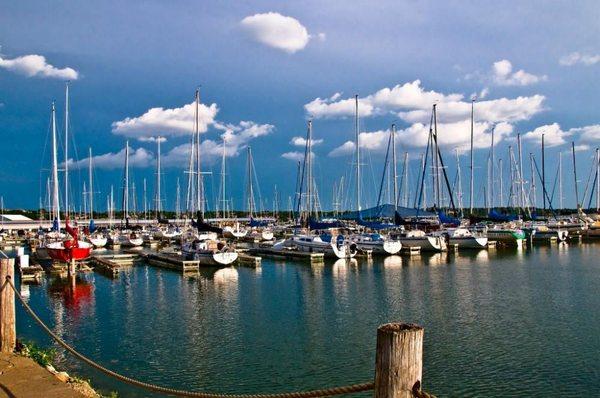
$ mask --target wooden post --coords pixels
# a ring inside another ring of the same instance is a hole
[[[9,353],[14,351],[16,343],[16,331],[15,308],[15,296],[12,287],[6,281],[8,276],[14,284],[14,259],[0,259],[0,285],[2,289],[0,292],[0,352]]]
[[[416,383],[421,382],[422,376],[423,341],[424,329],[420,326],[414,324],[390,323],[379,327],[377,333],[375,380],[374,397],[379,398],[413,398],[412,390]]]

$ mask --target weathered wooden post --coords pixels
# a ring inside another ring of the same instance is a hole
[[[377,333],[377,339],[374,394],[375,398],[413,398],[412,390],[416,383],[421,382],[422,376],[423,341],[424,329],[420,326],[414,324],[390,323],[379,327]]]
[[[15,297],[13,289],[7,282],[7,276],[14,282],[14,259],[1,259],[0,262],[0,323],[0,352],[13,352],[16,344],[16,330],[15,307]]]

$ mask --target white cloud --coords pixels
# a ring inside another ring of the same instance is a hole
[[[483,121],[492,123],[507,122],[512,123],[529,119],[544,110],[543,104],[545,97],[541,95],[532,95],[534,96],[524,97],[520,96],[512,99],[504,98],[475,102],[474,107],[474,116],[477,121]],[[438,120],[442,122],[456,122],[470,118],[471,108],[471,102],[459,101],[461,102],[447,102],[438,104],[437,109]],[[403,120],[410,123],[428,123],[431,116],[431,108],[403,112],[399,112],[398,116]]]
[[[438,143],[442,149],[452,149],[457,148],[462,151],[467,150],[470,144],[470,120],[438,124]],[[488,122],[474,123],[474,149],[488,148],[491,143],[491,130],[495,127],[494,134],[495,144],[507,138],[513,131],[512,125],[505,123],[492,124]],[[422,149],[426,147],[429,135],[429,126],[421,123],[416,123],[404,129],[397,131],[396,141],[398,145],[408,149]],[[386,152],[389,134],[389,130],[360,133],[360,147],[371,151],[381,153]],[[355,146],[354,141],[348,141],[328,153],[332,157],[348,155],[354,152]]]
[[[283,157],[283,158],[297,162],[299,161],[303,161],[304,159],[304,152],[294,151],[289,151],[291,152],[286,152],[280,155]]]
[[[139,117],[130,117],[112,123],[112,130],[114,134],[132,138],[143,139],[160,135],[167,136],[180,136],[189,135],[194,131],[195,113],[195,103],[190,103],[179,108],[167,109],[160,107],[151,108]],[[219,110],[216,104],[212,103],[209,107],[201,103],[199,107],[199,131],[202,133],[206,132],[209,126],[215,122],[215,117]]]
[[[125,149],[123,149],[115,153],[109,153],[93,156],[93,164],[95,168],[108,170],[122,168],[124,167],[125,159]],[[151,165],[155,159],[152,153],[143,148],[134,149],[130,147],[129,162],[130,167],[145,168]],[[89,157],[87,158],[76,161],[69,159],[69,167],[75,169],[88,167],[89,161]]]
[[[526,86],[547,80],[547,76],[543,75],[540,76],[528,73],[521,69],[513,73],[513,67],[511,62],[505,59],[503,59],[494,63],[492,67],[492,80],[497,84],[503,86]]]
[[[352,141],[346,141],[345,143],[331,151],[328,156],[333,157],[343,156],[348,155],[354,152],[355,150],[355,143]]]
[[[294,146],[305,147],[307,143],[307,141],[304,137],[296,136],[291,139],[290,144]],[[323,143],[325,141],[322,139],[312,139],[312,145],[318,145]]]
[[[143,142],[145,142],[156,143],[160,141],[162,143],[167,142],[167,138],[163,136],[157,137],[147,137],[143,136],[138,138],[138,141]]]
[[[224,150],[226,157],[235,157],[239,155],[242,149],[246,148],[251,141],[257,138],[270,134],[274,131],[275,127],[269,124],[258,124],[254,122],[247,121],[243,121],[236,125],[227,124],[227,125],[216,123],[215,127],[224,131],[221,135],[221,140],[217,141],[212,139],[207,139],[201,142],[200,149],[201,158],[204,163],[210,163],[222,157]],[[189,161],[190,149],[190,143],[176,146],[166,153],[162,159],[165,166],[180,167],[187,167]],[[225,147],[223,147],[223,138],[225,141]]]
[[[268,12],[245,17],[240,23],[242,27],[248,35],[258,42],[268,46],[274,48],[290,53],[294,53],[305,48],[311,38],[315,37],[319,40],[325,40],[325,33],[320,33],[315,36],[310,35],[307,29],[297,19],[274,12]]]
[[[589,54],[583,54],[578,52],[574,52],[560,58],[559,63],[564,66],[572,66],[577,64],[581,64],[586,66],[590,66],[600,62],[600,55],[596,54],[595,55]]]
[[[588,149],[592,146],[597,146],[600,141],[600,125],[592,125],[562,130],[561,126],[557,123],[541,126],[523,135],[523,139],[533,142],[540,146],[541,142],[541,137],[544,133],[544,142],[546,147],[552,147],[567,144],[572,141],[577,143],[578,150]]]
[[[77,80],[79,76],[78,72],[72,68],[68,67],[62,68],[58,68],[48,63],[47,62],[45,57],[41,55],[36,55],[32,54],[10,59],[0,57],[0,67],[16,73],[31,77],[54,78],[68,80]]]
[[[456,102],[462,100],[463,94],[450,94],[446,95],[435,91],[427,91],[422,88],[420,79],[400,85],[399,84],[391,88],[383,88],[372,94],[359,99],[359,116],[363,117],[387,113],[394,110],[409,109],[429,109],[433,103],[450,102]],[[355,115],[355,98],[340,99],[342,94],[336,93],[332,97],[323,99],[318,98],[304,105],[307,114],[316,118],[343,117]]]

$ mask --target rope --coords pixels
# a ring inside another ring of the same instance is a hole
[[[436,396],[434,395],[421,390],[421,383],[418,379],[413,386],[412,391],[413,397],[416,398],[436,398]]]
[[[375,384],[372,382],[316,390],[273,394],[221,394],[201,392],[195,392],[175,389],[156,385],[140,381],[120,374],[106,368],[83,355],[77,351],[58,336],[38,317],[26,301],[22,297],[15,287],[10,277],[8,275],[2,289],[7,283],[11,286],[17,297],[25,309],[46,333],[47,333],[60,345],[76,357],[90,366],[102,372],[123,382],[152,391],[182,397],[217,398],[308,398],[325,397],[359,392],[372,390]]]

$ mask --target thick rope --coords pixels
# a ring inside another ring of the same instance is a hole
[[[372,390],[375,387],[373,382],[364,383],[338,387],[308,391],[271,394],[221,394],[180,390],[151,384],[127,377],[106,368],[81,354],[64,341],[57,335],[39,318],[28,304],[22,297],[15,287],[10,277],[7,276],[6,281],[3,285],[9,284],[12,288],[15,294],[25,309],[40,326],[46,332],[60,345],[76,357],[90,366],[108,375],[126,383],[149,390],[175,396],[188,397],[211,398],[311,398],[332,396]]]
[[[412,391],[412,393],[414,398],[436,398],[436,396],[432,394],[430,394],[422,390],[421,389],[421,383],[418,379],[413,386]]]

